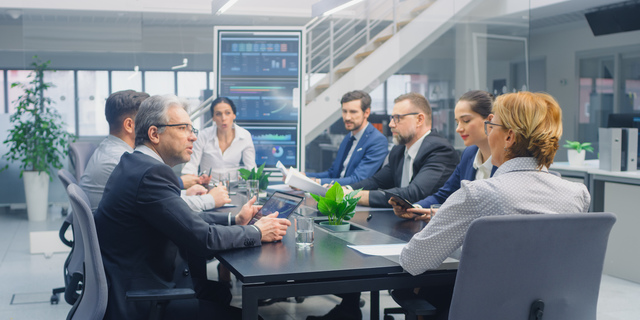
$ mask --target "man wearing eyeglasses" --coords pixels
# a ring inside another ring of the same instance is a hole
[[[370,178],[350,185],[353,190],[361,188],[359,204],[374,207],[390,207],[388,200],[380,189],[387,190],[412,202],[418,201],[437,191],[454,171],[459,161],[458,154],[446,139],[431,131],[432,115],[430,104],[425,97],[416,93],[408,93],[400,96],[394,100],[394,106],[389,125],[393,134],[393,138],[395,145],[389,154],[389,162],[374,175]]]
[[[228,307],[232,296],[227,288],[207,280],[205,260],[212,258],[216,251],[258,246],[263,242],[280,241],[291,223],[286,219],[278,219],[276,213],[262,218],[253,225],[246,225],[259,209],[252,198],[235,216],[230,213],[210,213],[213,225],[194,214],[180,196],[179,179],[170,167],[186,162],[190,159],[197,131],[193,127],[186,111],[187,103],[173,95],[150,97],[142,103],[135,120],[135,152],[124,154],[108,179],[103,197],[95,214],[95,222],[108,285],[108,303],[104,319],[141,319],[147,317],[150,306],[148,302],[126,301],[125,292],[132,290],[172,288],[176,286],[175,274],[177,253],[185,254],[189,262],[190,272],[197,299],[174,300],[168,305],[163,319],[200,319],[214,315],[222,319],[238,319],[242,311]]]
[[[329,170],[317,173],[307,173],[307,177],[316,178],[317,182],[324,185],[337,182],[344,186],[370,177],[381,167],[388,152],[388,143],[386,137],[368,122],[371,109],[371,98],[365,91],[357,90],[347,93],[341,98],[342,116],[346,130],[350,131],[341,143],[335,160]]]
[[[96,149],[89,160],[79,183],[89,198],[91,209],[95,212],[102,197],[108,178],[124,153],[130,153],[134,151],[135,133],[135,118],[141,103],[150,96],[146,93],[129,90],[112,93],[108,98],[105,105],[105,114],[109,127],[109,136],[102,141]],[[198,212],[215,208],[230,202],[227,190],[222,186],[214,188],[208,191],[202,185],[196,185],[182,192],[182,197],[193,211]]]

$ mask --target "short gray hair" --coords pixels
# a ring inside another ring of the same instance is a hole
[[[170,95],[155,95],[150,97],[143,101],[135,118],[135,130],[136,134],[135,143],[136,146],[143,145],[145,142],[150,141],[148,133],[150,127],[168,123],[169,119],[168,112],[171,107],[175,106],[183,108],[186,111],[188,111],[189,105],[187,101],[174,95],[168,94]],[[165,127],[161,127],[157,129],[160,134],[164,131]]]

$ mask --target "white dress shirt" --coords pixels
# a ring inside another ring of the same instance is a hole
[[[357,146],[358,142],[362,137],[366,128],[366,125],[365,127],[361,127],[361,128],[357,134],[353,135],[353,131],[349,135],[355,138],[352,144],[352,146],[350,150],[349,150],[344,162],[343,163],[343,169],[341,172],[339,177],[342,178],[344,177],[351,157],[353,153]]]
[[[491,172],[493,168],[493,164],[491,162],[491,156],[486,160],[482,164],[481,159],[481,154],[480,150],[478,150],[474,159],[473,166],[474,169],[476,169],[476,173],[475,180],[478,180],[487,179],[491,177]]]
[[[436,268],[452,253],[461,247],[465,235],[471,222],[480,217],[492,215],[572,213],[587,212],[590,204],[590,196],[584,184],[564,180],[548,172],[547,167],[540,170],[536,169],[536,158],[521,157],[507,161],[499,167],[492,178],[472,181],[462,181],[460,189],[451,195],[424,229],[417,233],[403,249],[400,258],[400,263],[405,270],[413,275],[421,274],[427,270]]]
[[[411,178],[413,175],[413,163],[419,151],[423,141],[425,137],[430,134],[431,130],[429,130],[418,140],[409,148],[405,148],[405,162],[403,162],[403,169],[401,183],[401,187],[406,187],[410,184]],[[407,165],[406,161],[409,156],[410,160]]]
[[[222,153],[217,135],[217,127],[215,123],[212,126],[201,130],[199,135],[193,146],[193,153],[189,162],[185,164],[182,170],[182,174],[192,174],[199,175],[200,172],[206,172],[223,173],[237,170],[240,166],[240,161],[244,162],[244,168],[251,170],[252,168],[256,167],[255,158],[255,148],[249,131],[234,124],[235,136],[229,147]]]

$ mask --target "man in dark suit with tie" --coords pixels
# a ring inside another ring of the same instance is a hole
[[[150,303],[125,301],[125,292],[130,290],[171,288],[175,286],[174,276],[176,256],[179,249],[187,254],[190,263],[200,262],[190,268],[197,299],[171,301],[167,307],[164,319],[181,319],[212,318],[229,319],[238,315],[227,306],[231,298],[211,290],[210,283],[206,280],[205,259],[210,259],[216,251],[228,249],[259,246],[263,242],[269,242],[282,239],[290,222],[271,215],[250,226],[246,225],[259,208],[252,205],[255,198],[246,203],[237,215],[227,214],[213,214],[212,218],[218,223],[210,225],[192,211],[180,196],[179,179],[170,167],[189,161],[197,132],[193,127],[186,108],[189,104],[173,95],[151,97],[143,102],[135,119],[136,147],[134,153],[125,153],[107,181],[102,199],[95,214],[95,222],[109,288],[108,303],[104,319],[146,319]]]
[[[359,90],[346,93],[341,99],[342,109],[342,116],[345,127],[350,132],[341,143],[335,160],[329,170],[318,173],[307,173],[307,177],[316,178],[317,183],[326,184],[337,182],[343,185],[352,184],[372,176],[381,166],[388,152],[388,143],[386,137],[368,122],[371,109],[371,98],[366,92]]]
[[[377,189],[387,189],[412,202],[418,201],[436,192],[447,180],[454,171],[459,161],[458,154],[448,141],[431,131],[431,108],[425,97],[416,93],[408,93],[400,96],[394,100],[395,104],[389,125],[393,133],[393,137],[395,145],[389,154],[389,162],[370,178],[345,187],[349,190],[364,188],[358,195],[362,197],[357,204],[375,207],[391,207],[383,192]],[[359,305],[360,293],[347,293],[338,295],[343,298],[342,302],[324,316],[308,316],[306,320],[362,320],[362,315]]]
[[[436,192],[447,180],[454,171],[459,161],[458,154],[446,139],[431,131],[432,115],[430,105],[424,96],[416,93],[407,93],[396,98],[389,126],[393,134],[394,143],[396,144],[389,153],[389,162],[371,178],[349,185],[354,189],[362,188],[359,204],[374,207],[391,207],[388,203],[388,199],[380,189],[384,189],[399,195],[412,202],[418,201]]]

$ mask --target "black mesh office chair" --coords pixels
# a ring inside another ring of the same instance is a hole
[[[71,184],[67,189],[73,209],[74,217],[84,243],[84,270],[83,289],[81,295],[68,314],[67,320],[102,320],[105,314],[108,301],[108,287],[96,230],[93,214],[90,208],[89,201],[83,190],[75,184]],[[146,290],[130,291],[126,293],[128,299],[134,301],[150,301],[151,306],[149,319],[162,319],[164,307],[169,300],[194,298],[195,292],[191,289],[165,289],[163,290]]]
[[[483,217],[474,221],[466,234],[449,313],[449,320],[494,319],[595,320],[597,303],[605,254],[610,231],[616,219],[613,213],[575,213],[571,214],[550,214],[516,215]],[[402,305],[411,309],[407,302],[418,301],[416,296],[411,294],[397,295],[401,290],[393,290],[392,297]],[[385,309],[385,320],[390,317]],[[415,317],[415,309],[409,311]]]

